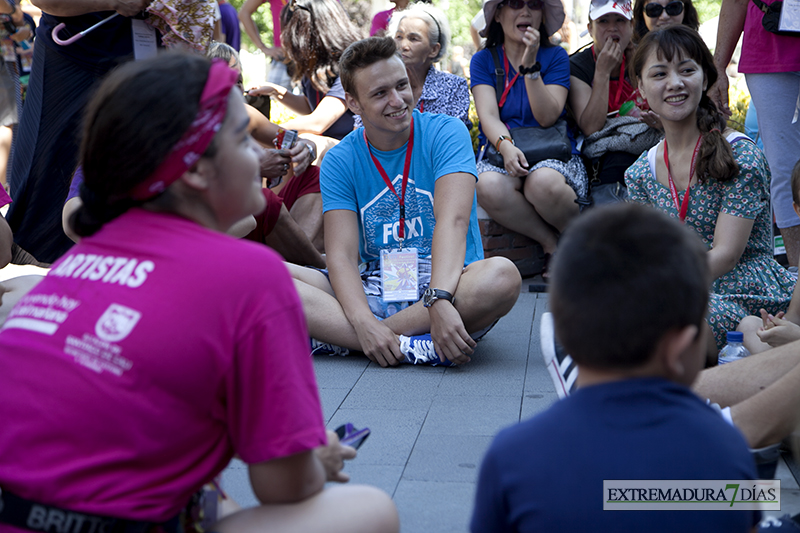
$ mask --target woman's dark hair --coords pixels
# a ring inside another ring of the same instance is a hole
[[[633,82],[638,85],[645,63],[654,50],[659,60],[671,61],[675,57],[692,59],[699,65],[704,75],[708,87],[713,86],[718,77],[711,53],[698,33],[685,25],[672,25],[647,33],[636,49],[632,65]],[[702,136],[696,167],[698,179],[703,181],[710,177],[723,181],[730,180],[738,174],[739,168],[735,160],[732,150],[723,133],[727,124],[725,116],[721,114],[704,90],[697,111],[697,124]]]
[[[634,43],[638,43],[649,31],[646,25],[644,9],[647,4],[653,2],[653,0],[636,0],[633,10],[634,29],[632,38]],[[691,0],[681,0],[684,5],[684,16],[682,24],[696,31],[699,29],[699,18],[696,10]]]
[[[70,224],[76,233],[82,237],[94,234],[104,224],[119,216],[130,208],[141,203],[128,198],[128,192],[155,172],[194,120],[210,67],[210,59],[195,54],[165,53],[151,59],[126,63],[112,72],[100,85],[87,107],[84,119],[80,158],[85,178],[81,190],[82,207],[73,214]],[[216,143],[212,142],[204,155],[213,157]]]
[[[501,24],[493,18],[491,21],[486,21],[487,25],[486,40],[483,48],[488,49],[502,45],[504,41],[504,33]],[[543,15],[542,20],[538,29],[540,33],[540,47],[548,47],[555,46],[551,41],[545,26],[544,11],[542,11]],[[497,12],[505,7],[505,3],[502,3],[497,6]]]
[[[289,60],[295,64],[294,81],[298,81],[305,76],[310,80],[316,90],[327,93],[339,74],[338,63],[342,53],[351,44],[363,38],[361,32],[351,21],[338,0],[292,0],[281,10],[281,42]]]

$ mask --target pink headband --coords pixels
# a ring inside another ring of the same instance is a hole
[[[198,161],[209,145],[221,126],[226,114],[228,97],[232,88],[236,83],[239,74],[230,68],[223,60],[216,59],[212,62],[207,80],[202,93],[197,114],[193,122],[153,174],[143,182],[134,187],[130,194],[131,199],[142,201],[155,197],[173,183]]]

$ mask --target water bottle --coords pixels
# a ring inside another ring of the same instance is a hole
[[[743,332],[729,331],[727,334],[727,343],[719,353],[718,362],[720,365],[734,361],[749,356],[750,352],[743,345]]]

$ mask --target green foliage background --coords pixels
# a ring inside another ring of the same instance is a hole
[[[433,4],[444,9],[452,28],[453,38],[453,44],[468,45],[471,41],[469,30],[469,26],[472,19],[482,6],[482,0],[433,0]],[[365,34],[369,26],[371,7],[371,3],[367,0],[340,0],[355,23],[365,29]],[[272,24],[268,1],[256,11],[254,19],[259,30],[263,41],[268,44],[272,42]],[[701,23],[706,21],[718,15],[720,7],[720,0],[692,0],[698,12]],[[252,52],[256,49],[250,40],[243,32],[242,37],[242,46]],[[228,0],[238,11],[245,0]],[[580,4],[588,4],[588,0],[584,0]]]

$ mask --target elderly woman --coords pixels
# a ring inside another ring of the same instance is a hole
[[[448,20],[439,9],[429,5],[415,4],[410,9],[398,13],[392,18],[389,31],[393,35],[407,69],[417,109],[423,112],[446,114],[460,119],[470,129],[472,125],[468,117],[469,109],[469,94],[466,80],[458,76],[435,69],[432,65],[446,56],[450,37],[450,30]]]
[[[482,141],[491,143],[502,157],[503,167],[493,165],[485,158],[478,162],[479,181],[477,185],[478,202],[496,222],[540,242],[546,255],[555,251],[559,234],[579,211],[576,199],[583,198],[588,190],[586,172],[570,133],[571,153],[566,155],[567,161],[552,159],[529,162],[511,137],[510,127],[549,127],[566,115],[565,106],[570,85],[568,55],[562,48],[551,44],[547,38],[560,28],[565,16],[561,0],[489,0],[484,6],[487,27],[481,32],[487,39],[485,48],[473,56],[470,69],[473,95],[481,125]],[[504,75],[499,88],[493,52],[497,53]]]
[[[650,31],[656,28],[673,24],[683,24],[697,31],[699,27],[699,20],[697,12],[691,0],[636,0],[633,9],[634,30],[633,41],[637,43]]]

